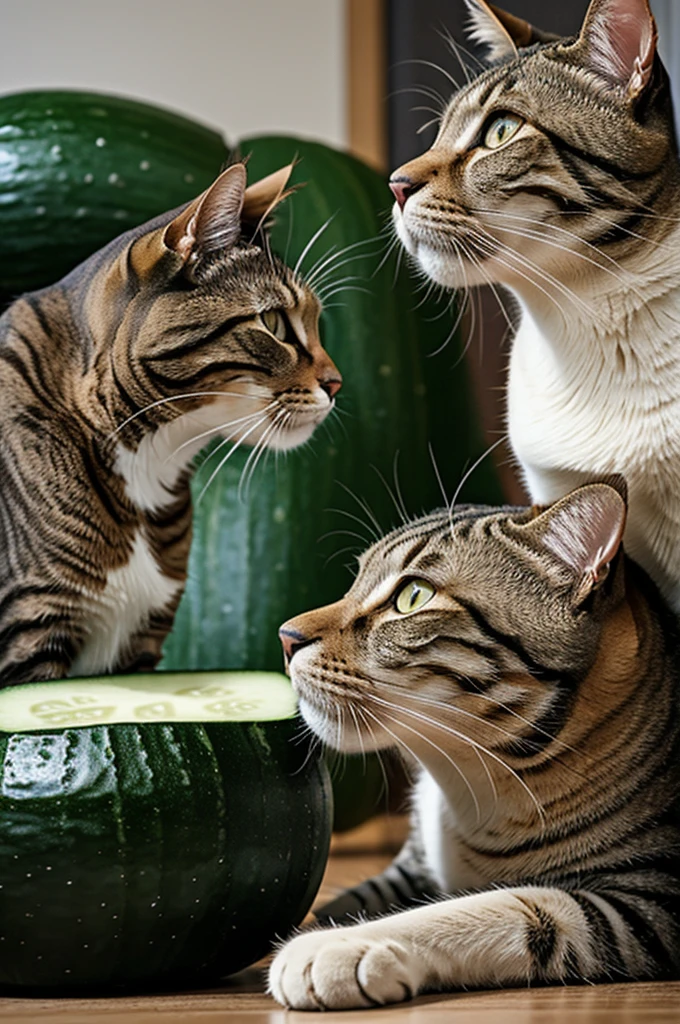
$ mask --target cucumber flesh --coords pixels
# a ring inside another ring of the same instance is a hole
[[[297,713],[296,699],[288,679],[279,673],[206,671],[140,674],[121,676],[68,679],[7,688],[0,692],[0,731],[11,733],[121,723],[134,724],[144,722],[201,722],[230,721],[251,722],[289,719]]]

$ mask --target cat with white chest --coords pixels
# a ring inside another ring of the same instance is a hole
[[[281,948],[270,970],[270,990],[281,1003],[299,1009],[342,1009],[398,1002],[424,991],[549,983],[680,977],[680,687],[675,620],[646,574],[623,554],[621,543],[626,518],[625,487],[593,483],[577,489],[546,510],[473,507],[445,510],[407,524],[380,540],[362,556],[358,576],[343,600],[288,621],[280,631],[290,674],[307,724],[330,745],[347,752],[396,748],[417,768],[410,841],[386,873],[344,894],[322,911],[322,920],[351,924],[300,935]]]
[[[676,611],[680,610],[680,172],[669,83],[657,51],[656,28],[647,0],[592,0],[578,37],[556,40],[482,0],[469,0],[475,39],[488,45],[493,64],[451,99],[431,150],[395,171],[390,182],[397,200],[393,211],[397,232],[414,261],[429,278],[448,288],[491,283],[509,287],[521,308],[521,322],[512,344],[508,392],[508,434],[533,501],[553,502],[573,487],[612,472],[623,473],[629,484],[630,510],[625,541],[627,551],[650,573]]]

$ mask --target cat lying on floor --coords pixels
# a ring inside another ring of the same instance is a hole
[[[676,621],[647,575],[621,550],[626,514],[625,485],[616,481],[582,486],[547,509],[466,507],[435,513],[397,529],[364,553],[354,585],[341,601],[290,620],[280,630],[290,674],[306,722],[325,742],[346,752],[397,748],[420,769],[412,800],[412,834],[404,850],[386,874],[342,896],[321,915],[333,918],[379,913],[388,916],[299,935],[281,948],[270,969],[270,990],[282,1004],[299,1009],[339,1009],[396,1003],[426,990],[673,977],[680,975],[680,688]]]

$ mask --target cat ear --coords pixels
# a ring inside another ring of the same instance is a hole
[[[291,174],[295,166],[295,161],[260,180],[246,189],[241,217],[243,222],[260,227],[279,204],[295,191],[295,187],[286,188]]]
[[[603,77],[626,89],[629,98],[634,99],[644,91],[651,79],[658,39],[656,24],[647,0],[592,0],[581,31],[580,41],[585,47],[587,65]]]
[[[622,477],[616,477],[607,482],[585,485],[572,492],[541,513],[527,527],[536,533],[541,546],[546,549],[574,574],[576,585],[572,603],[576,608],[607,576],[610,564],[620,548],[626,521],[626,485]]]
[[[226,169],[206,191],[186,207],[166,228],[163,235],[163,241],[166,247],[180,256],[185,264],[196,262],[201,257],[214,252],[231,248],[238,241],[241,231],[241,217],[246,191],[246,171],[244,163],[236,163]]]
[[[518,48],[528,47],[537,42],[556,41],[559,37],[536,29],[528,22],[511,14],[484,0],[466,0],[470,16],[469,33],[474,42],[489,47],[488,56],[493,60],[505,59],[509,57],[517,56]]]

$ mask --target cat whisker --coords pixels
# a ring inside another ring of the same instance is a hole
[[[455,40],[450,31],[445,25],[441,25],[438,34],[443,41],[450,47],[455,48],[453,52],[458,51],[463,53],[482,71],[486,70],[486,65],[484,61],[458,41]],[[454,53],[459,58],[458,53]]]
[[[370,289],[358,286],[345,285],[343,286],[331,289],[325,296],[326,299],[330,298],[344,291],[350,291],[370,295],[374,294]]]
[[[324,296],[329,293],[333,289],[339,289],[346,284],[364,280],[364,278],[359,275],[353,274],[335,280],[331,279],[324,285],[316,287],[317,296],[323,301]]]
[[[375,530],[371,530],[368,524],[361,524],[368,528],[369,532],[373,532],[377,540],[381,539],[384,533],[375,515],[366,501],[357,495],[346,485],[338,480],[340,486],[357,504],[368,517]]]
[[[386,806],[389,802],[389,796],[390,792],[389,777],[382,756],[382,752],[377,746],[374,729],[361,707],[355,709],[361,724],[367,731],[372,744],[372,752],[377,759],[380,768],[383,781],[383,793]],[[359,736],[361,730],[357,729]]]
[[[548,229],[572,239],[585,246],[619,270],[624,270],[619,262],[589,241],[561,226],[533,217],[488,209],[478,208],[471,212],[477,215],[491,215],[532,225],[540,232]],[[615,222],[609,221],[593,213],[589,213],[588,217],[595,217],[609,226],[620,226]],[[629,280],[635,281],[632,275]],[[565,211],[557,211],[561,214]]]
[[[581,308],[593,321],[598,319],[596,312],[585,303],[570,289],[535,264],[505,244],[493,239],[485,233],[478,233],[476,244],[486,247],[486,255],[522,278],[543,294],[553,303],[560,313],[567,325],[570,319],[564,308],[553,293],[538,282],[542,280],[573,301],[576,306]],[[502,258],[501,253],[514,261],[515,266]],[[523,272],[522,267],[534,275]]]
[[[480,826],[482,820],[481,809],[478,798],[466,774],[448,752],[444,751],[440,746],[413,726],[403,722],[399,715],[395,716],[383,711],[378,715],[364,707],[364,711],[374,719],[377,725],[394,738],[399,748],[404,747],[407,751],[416,761],[420,760],[414,750],[400,737],[391,730],[384,722],[385,718],[416,736],[430,746],[448,762],[459,776],[466,787],[475,809],[476,825]],[[403,710],[395,705],[394,709],[398,712]]]
[[[543,268],[505,243],[493,238],[489,233],[482,229],[478,234],[479,241],[486,244],[492,250],[490,254],[495,258],[493,250],[496,245],[502,252],[536,275],[571,301],[593,320],[598,320],[597,313],[589,304],[585,302],[571,289]],[[546,294],[559,308],[562,316],[566,318],[564,309],[549,292],[539,286],[536,280],[532,280],[522,273],[522,276]]]
[[[229,397],[244,398],[252,400],[261,400],[259,396],[238,392],[233,393],[224,391],[204,391],[202,392],[194,392],[162,398],[150,403],[133,414],[128,417],[121,423],[107,436],[107,440],[111,440],[115,436],[131,422],[150,410],[161,405],[178,401],[187,400],[205,397]]]
[[[423,133],[434,124],[438,124],[441,119],[441,114],[424,107],[417,108],[412,108],[413,111],[428,111],[436,115],[430,119],[416,129],[416,134],[419,135]]]
[[[237,494],[239,502],[243,500],[252,479],[252,475],[256,467],[260,457],[267,445],[269,437],[275,432],[280,421],[290,415],[285,409],[281,409],[276,414],[272,420],[265,429],[250,453],[245,463],[241,473]]]
[[[393,279],[392,287],[395,289],[397,285],[398,280],[402,262],[404,251],[403,247],[400,246],[397,253],[397,257]]]
[[[465,484],[473,473],[490,454],[503,443],[507,441],[507,435],[505,432],[501,437],[487,448],[466,471],[461,479],[451,500],[449,508],[451,513]]]
[[[511,740],[517,740],[517,735],[511,731],[467,709],[461,708],[459,704],[455,705],[413,692],[409,690],[407,697],[409,701],[413,701],[433,708],[446,714],[462,715],[478,722],[486,728],[492,728]],[[577,749],[561,740],[556,736],[541,728],[529,719],[515,712],[511,708],[489,696],[486,692],[480,690],[475,697],[481,700],[487,700],[491,703],[504,709],[518,720],[534,729],[563,749],[579,756],[583,756]],[[398,696],[403,696],[403,690],[393,684],[386,683],[381,681],[381,688],[389,689]],[[560,762],[556,756],[552,759],[582,777],[581,773]],[[466,682],[473,686],[476,681],[466,676]]]
[[[378,254],[357,252],[353,251],[367,245],[372,245],[377,241],[377,237],[373,236],[350,244],[337,251],[332,251],[314,265],[306,277],[307,284],[311,287],[316,287],[315,282],[319,283],[341,266],[358,259],[365,259]],[[351,252],[353,256],[347,256]]]
[[[422,713],[400,705],[395,705],[371,692],[370,699],[380,704],[384,704],[392,710],[407,714],[463,742],[472,747],[476,747],[484,753],[493,761],[498,764],[510,774],[520,785],[533,804],[542,826],[545,827],[545,812],[534,794],[521,775],[510,766],[498,755],[479,742],[440,721]]]
[[[304,247],[293,269],[294,276],[298,275],[303,262],[305,258],[317,240],[327,229],[334,219],[337,213],[333,213],[317,230]]]
[[[381,535],[377,533],[377,531],[372,530],[368,523],[357,516],[345,510],[330,507],[325,509],[326,512],[342,515],[352,520],[367,530],[374,540],[379,540]]]
[[[330,531],[324,534],[319,538],[319,542],[323,541],[331,537],[338,536],[347,536],[355,538],[360,541],[364,547],[370,546],[374,541],[363,536],[355,532],[348,530],[333,530],[335,531]],[[326,510],[330,512],[335,510]]]
[[[375,278],[385,265],[395,249],[401,250],[400,241],[395,231],[392,236],[391,241],[388,242],[385,252],[380,262],[372,274],[372,278]]]
[[[164,464],[174,459],[176,455],[187,447],[192,445],[201,440],[215,434],[219,434],[226,429],[242,423],[248,422],[253,419],[272,409],[277,405],[277,401],[273,401],[262,409],[243,417],[233,420],[225,422],[217,426],[208,429],[192,437],[180,445],[164,460]]]
[[[294,220],[294,204],[286,204],[285,208],[287,212],[288,220],[288,227],[286,243],[284,253],[283,261],[285,265],[288,265],[288,259],[290,247],[292,240]]]
[[[455,93],[461,90],[461,84],[451,73],[435,62],[419,58],[411,58],[398,62],[395,67],[403,66],[407,64],[414,64],[431,68],[447,79]],[[449,100],[442,97],[446,106]],[[430,87],[421,86],[425,89]]]
[[[384,486],[396,510],[400,520],[403,525],[406,525],[409,521],[408,515],[403,507],[403,498],[401,504],[397,499],[389,484],[380,470],[377,466],[371,464],[371,469],[375,472]],[[396,454],[398,457],[398,452]]]
[[[219,463],[202,489],[196,502],[197,507],[199,505],[210,485],[220,471],[226,463],[256,429],[266,421],[268,417],[265,415],[258,420],[243,434]],[[223,444],[228,442],[232,437],[225,439]],[[222,447],[221,443],[218,447]]]
[[[428,449],[435,474],[444,502],[444,504],[448,511],[450,526],[452,532],[453,530],[452,510],[452,505],[449,501],[443,482],[435,456],[432,443],[428,441]]]
[[[477,269],[484,279],[486,284],[490,289],[506,322],[507,327],[507,331],[511,332],[514,330],[515,326],[512,321],[503,301],[500,296],[495,283],[484,266],[482,261],[476,258],[471,250],[467,250],[467,256]],[[507,332],[503,338],[503,342],[507,336]]]
[[[504,227],[500,225],[494,225],[495,230],[531,240],[538,241],[555,249],[569,254],[592,266],[596,267],[615,279],[624,287],[635,292],[639,296],[641,294],[635,286],[635,279],[630,275],[625,277],[594,259],[566,245],[561,244],[548,236],[547,234],[525,228],[511,227]]]
[[[349,546],[334,552],[325,560],[324,565],[324,570],[335,558],[347,553],[351,553],[358,558],[356,546]]]
[[[399,449],[395,453],[393,461],[393,477],[399,508],[400,506],[404,519],[404,523],[406,524],[411,520],[407,510],[399,482],[398,475],[398,471]]]

